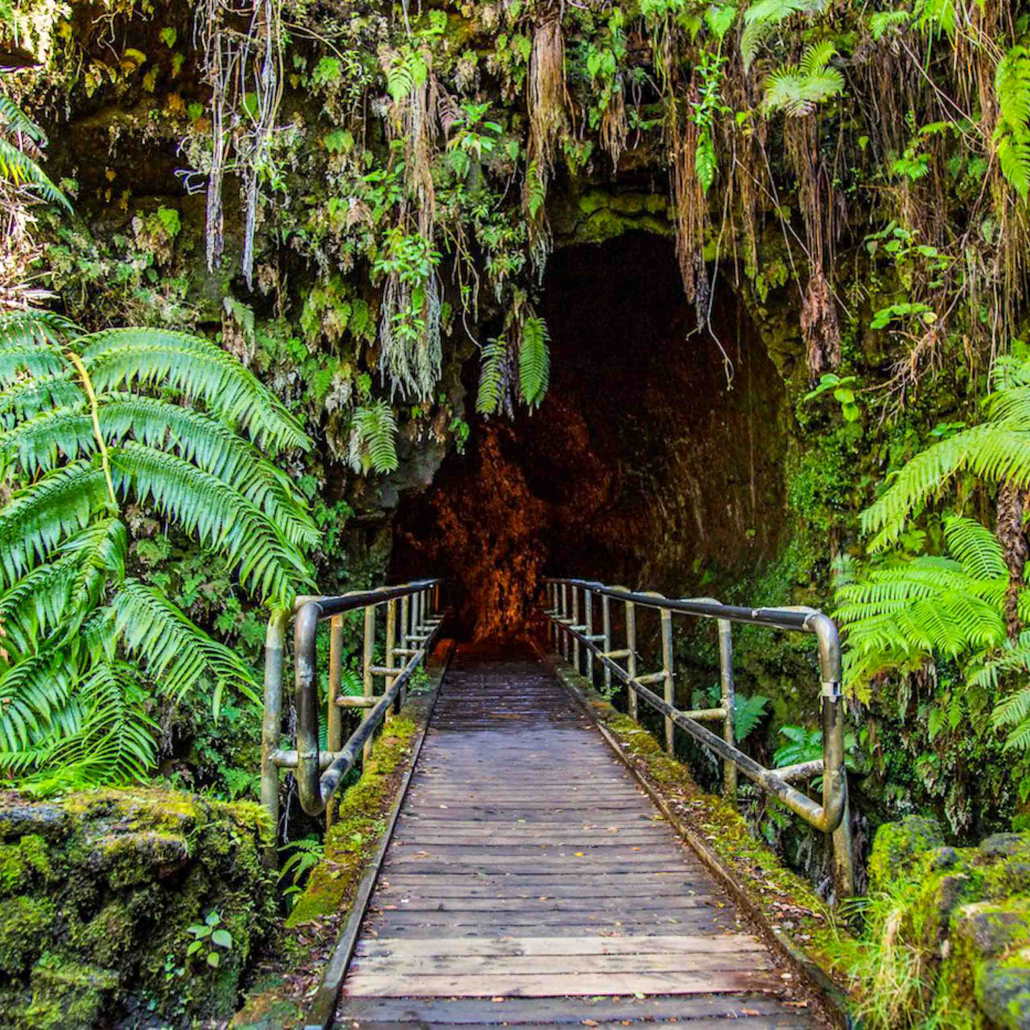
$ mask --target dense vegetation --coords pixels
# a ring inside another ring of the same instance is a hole
[[[784,383],[786,530],[772,561],[722,572],[728,600],[816,604],[835,611],[846,630],[853,798],[864,827],[913,811],[934,812],[960,842],[1026,824],[1030,801],[1030,596],[1025,588],[1030,487],[1030,356],[1026,304],[1030,185],[1030,13],[1021,4],[953,0],[568,3],[517,0],[419,5],[321,0],[26,0],[1,5],[5,72],[0,108],[0,631],[0,746],[6,778],[33,789],[164,776],[230,798],[254,793],[259,722],[254,673],[267,607],[288,605],[296,591],[368,584],[385,577],[396,497],[433,478],[446,452],[462,451],[487,420],[522,419],[543,406],[555,371],[540,282],[553,249],[642,228],[670,236],[691,315],[691,340],[721,363],[729,389],[740,368],[730,333],[713,314],[721,289],[733,294]],[[787,765],[819,751],[813,706],[795,684],[811,678],[809,653],[744,632],[736,643],[748,747]],[[753,825],[818,881],[819,849],[795,823],[754,799]],[[706,569],[678,564],[676,540],[658,536],[648,542],[670,590],[707,589]],[[690,689],[703,699],[713,662],[692,644]]]

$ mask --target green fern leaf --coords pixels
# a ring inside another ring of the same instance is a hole
[[[311,442],[295,418],[271,392],[231,356],[209,341],[183,333],[153,329],[111,329],[74,341],[74,348],[81,352],[97,393],[133,386],[171,388],[188,398],[200,398],[209,410],[232,427],[238,426],[247,432],[258,446],[274,454],[285,448],[297,447],[310,450]]]
[[[477,413],[488,415],[497,413],[501,403],[505,368],[508,355],[507,346],[502,340],[492,339],[483,348],[481,359],[481,367],[479,387],[477,398]]]
[[[378,473],[388,473],[396,470],[399,464],[396,452],[395,439],[397,429],[392,407],[381,400],[356,410],[353,416],[350,449],[350,463],[356,472],[366,472],[373,470]]]
[[[538,317],[531,317],[526,319],[523,325],[519,359],[519,370],[520,384],[523,400],[531,409],[539,407],[548,389],[550,366],[549,334],[545,321]]]

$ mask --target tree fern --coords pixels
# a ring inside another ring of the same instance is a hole
[[[1030,53],[1024,46],[1014,46],[1002,57],[996,67],[994,87],[999,109],[999,116],[994,133],[994,140],[1002,173],[1025,202],[1030,194]]]
[[[886,671],[912,671],[936,655],[957,658],[1000,646],[1007,637],[1003,610],[1009,579],[999,543],[991,532],[973,520],[950,515],[945,521],[945,539],[952,558],[923,555],[915,557],[895,556],[862,571],[861,576],[838,585],[836,615],[846,633],[845,678],[848,688],[862,694],[870,680]]]
[[[397,429],[393,411],[387,402],[380,400],[356,410],[353,414],[349,456],[350,463],[355,472],[366,472],[371,469],[380,473],[389,473],[399,468],[395,440]]]
[[[290,480],[267,457],[283,448],[310,445],[298,423],[258,380],[208,340],[159,330],[114,330],[78,337],[62,319],[25,313],[0,319],[0,478],[15,485],[11,499],[0,511],[0,620],[5,626],[8,660],[0,666],[0,762],[38,790],[69,783],[109,782],[144,775],[155,757],[147,699],[153,692],[172,701],[205,684],[219,697],[226,687],[258,699],[251,671],[234,653],[206,635],[157,589],[124,576],[129,534],[120,509],[128,502],[155,509],[172,526],[224,558],[242,586],[259,598],[288,608],[297,586],[312,582],[303,549],[317,542],[317,530]]]
[[[766,81],[763,106],[767,113],[782,111],[793,118],[811,114],[819,104],[841,93],[844,87],[844,80],[840,71],[826,66],[837,51],[829,40],[805,48],[800,65],[788,65],[771,73]]]
[[[549,333],[545,322],[541,317],[527,317],[523,323],[519,359],[519,377],[522,396],[525,402],[531,409],[539,407],[548,389],[550,368]]]
[[[477,412],[488,415],[496,413],[500,406],[504,389],[505,371],[508,356],[507,345],[502,339],[492,339],[482,349],[479,387],[477,397]]]
[[[995,391],[985,401],[987,420],[983,423],[961,431],[932,445],[909,461],[893,478],[889,489],[861,515],[863,530],[876,534],[869,546],[874,550],[885,548],[898,539],[911,515],[941,495],[959,473],[970,472],[989,482],[1008,482],[1025,488],[1030,482],[1030,386],[1026,385],[1030,370],[1030,360],[1007,358],[998,360],[993,376]]]

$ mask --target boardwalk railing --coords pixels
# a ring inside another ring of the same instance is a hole
[[[432,649],[443,619],[434,615],[439,606],[439,580],[434,579],[335,596],[298,596],[292,613],[279,610],[270,617],[266,634],[261,789],[262,802],[276,826],[278,819],[278,784],[280,769],[294,770],[301,807],[309,816],[324,813],[331,798],[360,755],[369,756],[373,732],[391,710],[400,711],[408,681]],[[341,692],[343,653],[343,615],[364,608],[363,696],[351,696]],[[286,627],[292,616],[294,627],[294,647],[297,750],[280,749],[283,671]],[[330,619],[330,648],[328,677],[327,750],[319,751],[317,633],[320,622]],[[374,665],[378,607],[385,606],[385,666]],[[346,708],[360,708],[365,712],[361,723],[344,745],[342,711]],[[376,696],[374,688],[376,676],[385,678],[384,693]]]
[[[820,831],[833,835],[834,870],[838,898],[855,893],[847,810],[847,784],[844,757],[840,643],[835,622],[819,610],[804,607],[756,609],[726,605],[710,598],[669,599],[655,592],[636,592],[590,580],[546,579],[551,607],[540,609],[552,624],[555,646],[579,673],[583,671],[581,644],[585,649],[591,677],[595,660],[603,669],[607,688],[613,675],[628,688],[629,714],[636,720],[638,696],[665,716],[665,749],[672,755],[676,725],[723,759],[725,800],[736,806],[737,769]],[[736,622],[814,634],[819,646],[823,759],[774,770],[767,769],[735,747],[731,624]],[[677,613],[717,622],[721,671],[721,703],[719,708],[683,711],[676,708],[672,616]],[[636,607],[658,610],[661,619],[662,671],[639,674],[636,629]],[[610,605],[613,600],[625,604],[626,647],[613,649]],[[822,805],[790,785],[792,781],[822,776]],[[601,632],[594,632],[593,595],[601,598],[602,619]],[[722,736],[712,733],[702,722],[721,722]],[[649,688],[662,684],[663,697]]]

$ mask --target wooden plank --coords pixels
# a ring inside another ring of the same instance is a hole
[[[692,892],[697,895],[711,888],[710,881],[678,881],[670,886],[657,889],[650,883],[637,885],[613,884],[609,878],[596,883],[582,882],[553,884],[524,882],[518,885],[509,885],[499,881],[488,883],[467,878],[465,883],[438,883],[439,876],[396,884],[392,879],[388,885],[381,886],[376,896],[377,901],[394,905],[398,898],[529,897],[593,898],[610,896],[614,894],[627,898],[639,898],[645,903],[650,899],[665,899]]]
[[[464,976],[444,975],[399,975],[356,972],[346,978],[343,988],[344,996],[476,997],[507,996],[524,997],[617,995],[633,995],[641,993],[686,994],[771,990],[782,989],[782,982],[777,975],[764,972],[716,971],[701,973],[586,973],[578,975],[553,974],[549,975],[494,973]]]
[[[690,1026],[703,1030],[795,1030],[815,1025],[809,1021],[799,1022],[796,1016],[790,1013],[770,1016],[750,1015],[753,1010],[749,1010],[741,1017],[694,1018],[690,1019]],[[419,1030],[460,1030],[471,1025],[467,1023],[428,1022],[423,1020],[418,1022]],[[643,1023],[631,1023],[626,1020],[599,1022],[595,1020],[591,1025],[599,1030],[622,1030],[626,1026],[653,1026],[653,1022]],[[384,1022],[360,1020],[360,1030],[394,1030],[406,1024],[393,1021]],[[567,1027],[569,1023],[535,1023],[532,1030],[556,1030]],[[505,1026],[513,1025],[505,1021],[476,1025]],[[340,1016],[344,1023],[348,1017]],[[500,1009],[498,1019],[504,1013]]]
[[[775,967],[767,951],[697,953],[590,955],[575,954],[527,955],[506,955],[500,962],[498,956],[438,955],[397,958],[387,955],[357,956],[350,965],[350,975],[390,975],[402,978],[428,976],[470,977],[499,972],[501,968],[505,976],[548,976],[605,973],[624,975],[632,973],[682,973],[692,977],[705,973],[769,971]]]
[[[632,997],[570,998],[507,998],[498,1004],[488,999],[440,999],[356,998],[343,1000],[339,1012],[342,1027],[350,1019],[359,1021],[363,1027],[371,1020],[398,1023],[432,1023],[446,1021],[462,1026],[503,1023],[514,1026],[552,1021],[552,1025],[581,1026],[584,1019],[589,1018],[598,1022],[696,1020],[704,1028],[708,1019],[747,1019],[746,1009],[757,1017],[775,1017],[785,1011],[781,1002],[763,994],[735,994],[669,997],[662,996],[639,999]],[[797,1012],[794,1027],[809,1025],[802,1013]]]
[[[551,912],[621,912],[644,913],[652,910],[666,912],[682,909],[710,908],[722,899],[713,895],[700,894],[664,897],[649,905],[645,899],[616,896],[585,898],[572,898],[539,896],[535,897],[431,898],[411,897],[402,907],[405,912],[516,912],[520,913]],[[383,909],[393,910],[394,903],[376,899],[372,904]]]
[[[460,956],[501,956],[628,955],[649,953],[670,954],[768,952],[767,945],[753,935],[733,933],[722,935],[673,936],[661,935],[620,938],[604,937],[597,935],[570,938],[556,937],[508,937],[484,939],[460,937],[440,938],[431,941],[411,940],[403,938],[382,938],[362,940],[355,951],[363,957],[390,956],[403,960],[439,955]]]
[[[621,935],[686,933],[691,934],[722,930],[735,925],[734,913],[728,910],[699,908],[688,910],[678,910],[676,916],[647,913],[640,915],[616,912],[593,911],[521,913],[515,912],[409,912],[398,910],[370,914],[370,926],[383,936],[399,935],[410,936],[411,931],[432,929],[439,935],[439,928],[458,931],[460,935],[477,935],[481,937],[512,936],[545,936],[586,934],[606,931]]]

